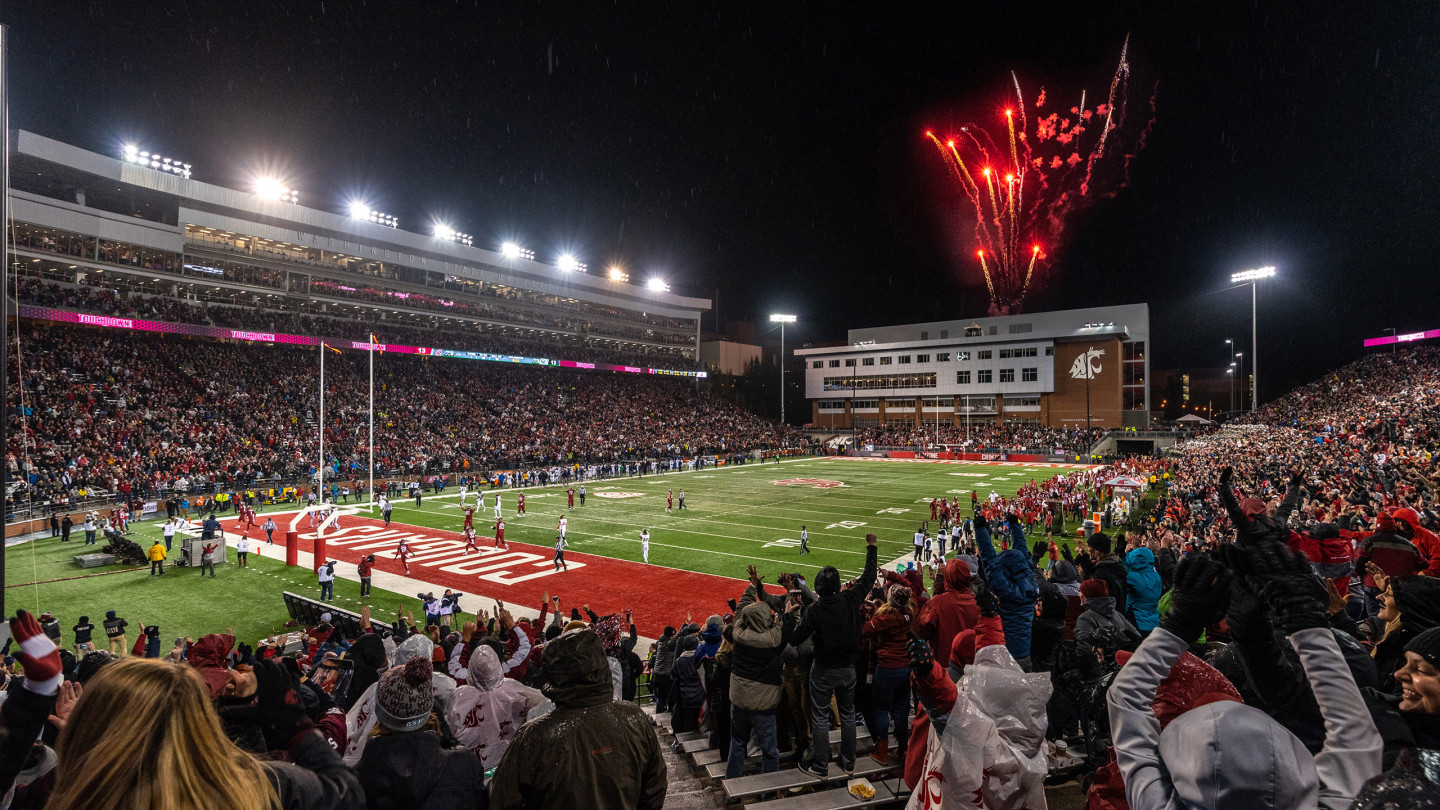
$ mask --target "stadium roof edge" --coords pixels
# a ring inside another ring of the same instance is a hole
[[[238,216],[274,226],[294,228],[295,224],[325,236],[345,237],[388,245],[398,252],[423,255],[437,260],[487,266],[552,286],[561,281],[580,290],[627,299],[634,305],[652,304],[704,311],[711,310],[711,300],[646,289],[643,283],[616,282],[600,274],[569,273],[562,278],[556,268],[536,261],[504,258],[498,251],[466,246],[419,233],[387,227],[303,205],[260,199],[254,194],[138,166],[19,128],[8,132],[10,154],[51,164],[100,179],[130,185],[176,198],[185,207]]]

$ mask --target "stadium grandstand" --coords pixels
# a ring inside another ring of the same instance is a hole
[[[262,185],[254,194],[191,180],[189,168],[164,171],[160,157],[128,146],[113,156],[97,154],[25,131],[11,134],[12,240],[23,317],[68,320],[84,313],[265,335],[288,334],[356,341],[378,340],[523,355],[538,359],[682,370],[696,369],[700,319],[710,302],[671,293],[662,278],[634,279],[617,267],[594,273],[570,255],[557,256],[554,265],[537,262],[533,252],[509,243],[486,249],[440,222],[427,234],[416,233],[358,203],[345,215],[304,206],[292,190]]]

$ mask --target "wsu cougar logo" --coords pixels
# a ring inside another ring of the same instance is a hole
[[[1098,359],[1105,354],[1105,350],[1092,347],[1080,355],[1076,357],[1070,369],[1070,376],[1074,379],[1093,379],[1103,371]]]
[[[843,482],[825,479],[811,478],[793,478],[772,481],[774,484],[782,486],[809,486],[821,489],[843,487],[847,486]]]

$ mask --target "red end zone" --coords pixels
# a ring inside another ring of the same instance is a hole
[[[697,622],[712,614],[726,612],[725,600],[741,595],[744,581],[586,554],[567,549],[565,556],[569,571],[554,571],[553,548],[511,542],[508,549],[491,548],[493,537],[477,537],[480,553],[466,553],[462,534],[394,522],[387,528],[381,520],[345,515],[340,520],[342,527],[325,532],[326,556],[343,564],[356,565],[364,555],[375,554],[377,569],[446,588],[538,609],[546,591],[561,598],[565,609],[587,603],[599,616],[632,609],[639,634],[658,639],[666,625],[678,625],[690,611]],[[402,538],[411,550],[408,573],[393,553]],[[300,532],[300,551],[313,551],[315,533]],[[221,520],[224,531],[239,534],[240,528],[235,517]],[[354,570],[340,572],[353,576]]]

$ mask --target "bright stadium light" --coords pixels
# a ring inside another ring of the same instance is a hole
[[[770,322],[775,323],[789,324],[797,322],[797,316],[793,315],[779,314],[772,314],[770,317]]]
[[[500,252],[505,258],[512,259],[517,259],[534,260],[535,256],[534,252],[521,246],[517,243],[510,241],[502,243]]]
[[[1260,268],[1238,272],[1231,275],[1231,283],[1237,285],[1245,283],[1250,283],[1259,280],[1272,277],[1276,275],[1276,268],[1272,266],[1266,266]]]
[[[350,216],[353,218],[393,228],[398,228],[398,218],[371,208],[364,202],[352,201],[349,206]]]
[[[260,177],[255,184],[255,194],[263,199],[294,204],[298,202],[298,191],[289,188],[278,179],[269,177]]]
[[[433,227],[433,233],[436,238],[461,244],[472,247],[473,239],[470,235],[459,232],[447,225],[442,223],[436,223]]]
[[[612,266],[608,268],[608,278],[612,281],[628,283],[629,279],[629,275],[624,270],[617,266]]]
[[[668,292],[670,289],[669,285],[661,278],[657,277],[652,277],[646,281],[646,288],[651,291],[660,292]]]
[[[560,270],[568,272],[585,272],[588,266],[578,261],[572,254],[567,253],[560,256],[557,261],[556,265]]]
[[[191,175],[191,164],[174,159],[165,157],[159,154],[141,150],[135,144],[123,144],[121,150],[122,160],[127,163],[177,175],[188,179]]]

